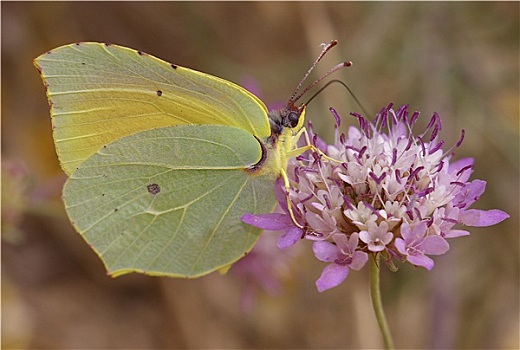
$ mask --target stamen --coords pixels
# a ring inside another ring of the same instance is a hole
[[[417,169],[411,170],[411,174],[415,179],[417,181],[421,180],[420,179],[418,175],[418,173],[424,169],[425,169],[424,166],[418,166],[420,167],[415,168]]]
[[[434,113],[430,119],[430,120],[427,126],[426,127],[425,132],[429,129],[435,124],[437,117],[438,116]]]
[[[419,140],[422,150],[422,156],[425,157],[426,155],[426,150],[425,145],[423,141],[421,136],[418,136],[417,139]]]
[[[452,218],[447,217],[443,217],[442,219],[441,217],[441,220],[445,221],[455,224],[459,223],[458,222],[458,221]]]
[[[397,160],[397,149],[395,148],[393,148],[392,153],[392,157],[391,166],[395,165],[395,164]]]
[[[334,108],[330,107],[329,110],[331,112],[334,117],[336,121],[336,125],[339,129],[341,122],[341,121],[340,117],[337,112]]]
[[[408,105],[402,105],[398,110],[396,113],[396,116],[398,120],[403,119],[401,118],[406,118],[408,114]]]
[[[308,201],[313,198],[314,198],[314,194],[311,194],[309,195],[303,199],[299,201],[302,203],[304,203]]]
[[[438,125],[435,125],[432,132],[430,136],[430,142],[434,140],[436,137],[440,128]]]
[[[380,177],[377,177],[374,172],[369,172],[369,176],[379,185],[386,176],[388,174],[385,172],[383,172]]]
[[[444,144],[444,141],[442,140],[440,140],[434,147],[429,150],[428,154],[430,155],[434,153],[440,149],[441,149]]]
[[[327,207],[330,211],[332,208],[331,203],[329,198],[327,194],[324,194],[323,197],[325,201]]]
[[[346,142],[346,138],[345,134],[342,133],[339,138],[340,143],[346,147],[347,147]]]
[[[406,152],[406,151],[410,150],[411,147],[413,143],[413,138],[410,136],[408,140],[408,142],[407,146],[406,146],[404,151]]]
[[[438,168],[435,171],[435,173],[439,173],[443,168],[444,166],[444,162],[442,161],[438,163],[436,167]]]
[[[359,152],[357,157],[359,158],[357,159],[361,159],[366,151],[367,150],[367,146],[363,146],[361,150]]]
[[[412,116],[410,120],[410,127],[414,127],[413,126],[417,120],[420,114],[420,112],[419,111],[415,111]]]
[[[418,208],[416,207],[412,208],[414,209],[414,211],[416,214],[420,222],[422,219],[422,217],[420,212]]]
[[[423,190],[416,193],[419,198],[422,198],[434,191],[434,188],[432,187],[427,187],[427,188]]]
[[[462,143],[464,139],[465,134],[465,130],[463,128],[461,131],[461,136],[459,140],[456,144],[455,147],[458,148]]]
[[[343,194],[343,197],[342,195],[346,208],[351,210],[355,208],[354,207],[350,199],[347,195]]]
[[[401,179],[401,173],[399,169],[396,169],[395,172],[396,181],[400,184],[402,184]]]
[[[456,174],[456,176],[459,176],[464,172],[468,170],[473,168],[473,165],[470,165],[466,166],[459,170]]]

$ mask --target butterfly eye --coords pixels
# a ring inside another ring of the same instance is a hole
[[[299,113],[292,111],[287,115],[286,124],[287,124],[286,126],[293,128],[297,126],[299,121],[300,115]]]

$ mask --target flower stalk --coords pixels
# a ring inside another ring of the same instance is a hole
[[[374,253],[376,254],[370,254],[369,262],[370,284],[370,292],[372,303],[376,318],[378,322],[383,338],[386,350],[394,349],[393,339],[386,318],[383,307],[380,284],[380,270],[379,266],[380,254]]]

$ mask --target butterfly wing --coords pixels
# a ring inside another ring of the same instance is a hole
[[[66,183],[63,197],[68,215],[76,228],[102,259],[109,273],[114,276],[131,272],[182,277],[197,277],[229,265],[240,258],[253,247],[261,231],[240,221],[243,213],[264,213],[273,210],[275,201],[272,176],[251,174],[246,168],[257,163],[262,158],[262,147],[252,134],[240,128],[227,126],[183,125],[150,130],[119,139],[102,148],[79,166]]]
[[[62,168],[69,175],[87,158],[105,145],[122,137],[142,131],[160,127],[184,124],[207,124],[228,125],[240,128],[262,139],[271,134],[265,105],[255,96],[236,84],[204,73],[171,64],[139,51],[111,44],[91,43],[78,43],[60,47],[38,57],[34,62],[42,76],[51,108],[55,143]]]

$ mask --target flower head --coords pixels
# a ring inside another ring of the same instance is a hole
[[[314,148],[289,161],[288,174],[291,186],[287,194],[278,182],[277,189],[279,202],[285,214],[245,215],[243,221],[261,228],[285,230],[278,246],[286,247],[296,243],[301,238],[314,241],[313,250],[319,260],[330,262],[316,283],[320,292],[340,284],[348,275],[350,268],[361,268],[367,260],[367,254],[384,254],[387,264],[393,260],[404,261],[431,270],[435,263],[427,256],[444,254],[449,248],[447,239],[468,235],[469,231],[453,228],[458,224],[469,226],[488,226],[497,224],[510,216],[501,210],[485,210],[468,209],[484,192],[486,182],[481,180],[468,181],[473,169],[473,160],[468,157],[451,163],[452,151],[461,145],[464,135],[463,130],[460,140],[447,151],[443,151],[444,142],[438,138],[442,125],[439,115],[435,112],[424,131],[414,135],[412,131],[419,116],[418,111],[410,114],[406,105],[394,110],[391,104],[379,112],[374,121],[370,122],[360,115],[352,112],[359,124],[358,128],[351,126],[346,135],[338,133],[340,118],[332,108],[331,111],[336,118],[336,137],[333,144],[327,145],[309,129]],[[288,209],[287,200],[291,202],[292,218]]]

